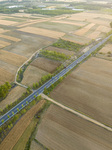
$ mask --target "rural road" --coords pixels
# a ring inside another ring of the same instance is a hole
[[[42,93],[43,93],[45,87],[48,88],[54,83],[58,80],[59,80],[59,78],[63,76],[67,73],[79,63],[83,61],[86,58],[99,47],[109,39],[112,34],[110,35],[101,41],[96,45],[94,46],[80,57],[65,68],[56,75],[49,80],[39,88],[32,93],[32,94],[27,97],[22,101],[19,103],[5,114],[4,115],[0,117],[0,127],[3,124],[12,117],[16,114],[17,114],[18,110],[20,111],[22,109],[31,102],[34,98],[34,96],[37,96],[41,94]]]
[[[70,108],[65,106],[66,105],[61,104],[58,102],[50,98],[46,95],[45,96],[42,92],[41,96],[45,99],[46,99],[54,104],[55,104],[60,107],[78,116],[82,118],[95,124],[101,127],[106,129],[107,130],[112,132],[112,128],[109,127],[91,118],[86,116],[87,115],[83,115],[83,114],[76,111]]]

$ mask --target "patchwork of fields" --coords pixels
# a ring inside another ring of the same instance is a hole
[[[111,95],[112,87],[112,77],[111,79],[112,73],[112,62],[109,62],[109,61],[97,58],[90,58],[87,62],[83,63],[80,67],[75,70],[60,84],[50,93],[51,97],[57,101],[69,107],[85,114],[93,118],[98,121],[111,126],[112,122],[111,117],[112,119],[111,107],[112,109],[112,93]]]
[[[112,134],[106,130],[91,123],[63,109],[58,107],[58,106],[52,104],[44,116],[41,123],[38,128],[37,135],[36,133],[35,139],[37,140],[44,145],[49,149],[57,150],[91,150],[111,150],[112,146],[111,140],[112,138]]]
[[[46,17],[43,15],[34,15],[21,13],[17,14],[3,15],[0,16],[0,85],[4,84],[7,81],[11,83],[14,82],[16,71],[32,54],[40,49],[48,50],[50,57],[55,52],[56,57],[62,54],[62,56],[72,56],[75,60],[78,53],[79,55],[86,44],[90,43],[94,40],[105,37],[108,32],[111,31],[110,24],[112,19],[112,15],[103,14],[91,12],[81,12],[81,13],[65,15],[53,17]],[[101,59],[94,57],[92,57],[82,64],[58,85],[50,94],[51,97],[57,101],[94,119],[109,126],[112,126],[112,115],[111,111],[112,105],[112,61],[103,60],[112,56],[112,43],[107,44],[98,52],[97,57],[103,58],[105,59]],[[112,150],[112,134],[104,129],[95,125],[52,104],[48,109],[48,110],[43,117],[35,137],[41,144],[50,149],[57,150],[93,150]],[[42,77],[50,73],[53,74],[62,63],[60,60],[53,60],[46,56],[47,57],[39,55],[26,69],[23,75],[22,84],[33,87],[33,83],[39,82]],[[3,109],[8,105],[12,103],[17,99],[21,97],[22,93],[27,90],[18,86],[11,90],[7,97],[0,103],[0,108]],[[79,49],[72,44],[67,47],[60,47],[59,39],[61,39],[79,44]],[[44,148],[42,146],[33,141],[31,144],[31,150]],[[21,136],[18,133],[21,129],[19,127],[16,131],[18,135],[17,139],[15,139],[15,144]],[[11,138],[7,137],[6,142]],[[8,134],[13,137],[13,133]],[[7,146],[3,142],[3,147]],[[54,42],[56,46],[52,46]],[[29,119],[27,115],[26,121]],[[20,121],[21,127],[23,126]],[[13,130],[15,131],[16,127]]]

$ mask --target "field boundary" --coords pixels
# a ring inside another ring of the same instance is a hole
[[[99,126],[111,132],[112,132],[112,128],[108,126],[104,125],[104,124],[99,122],[94,119],[91,118],[87,116],[72,109],[54,100],[50,98],[46,95],[45,94],[41,94],[41,96],[45,99],[46,99],[51,102],[64,109],[82,118],[85,120],[86,120]]]

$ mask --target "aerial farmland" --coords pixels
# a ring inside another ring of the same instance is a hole
[[[0,127],[0,150],[47,150],[45,149],[54,150],[112,150],[112,76],[112,13],[111,8],[112,4],[109,0],[105,4],[103,0],[99,2],[93,1],[89,2],[85,1],[77,2],[77,0],[70,2],[50,2],[27,2],[21,1],[16,4],[16,2],[7,2],[0,3],[5,9],[0,6],[0,120],[6,113],[7,121],[3,118],[0,123],[3,123]],[[68,71],[65,75],[60,75],[63,70]],[[88,52],[96,46],[95,50],[88,55]],[[74,67],[69,67],[73,62],[77,62]],[[105,42],[101,41],[107,37],[109,37]],[[40,94],[39,91],[44,87],[43,91]],[[102,44],[97,47],[97,45],[102,42]],[[48,86],[48,82],[50,82],[50,86]],[[59,78],[57,81],[58,75],[59,73]],[[19,107],[19,103],[22,108]],[[3,93],[5,90],[6,94]]]

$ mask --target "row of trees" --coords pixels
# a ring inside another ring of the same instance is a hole
[[[25,108],[20,111],[19,112],[19,108],[17,108],[18,113],[15,115],[14,114],[13,110],[12,113],[14,116],[7,122],[2,126],[0,128],[0,142],[2,142],[2,141],[8,133],[10,130],[15,124],[18,119],[19,121],[19,118],[23,115],[34,105],[39,101],[41,100],[41,96],[39,95],[38,97],[34,97],[36,98],[31,102],[29,103],[30,104],[25,107],[23,105],[21,106]],[[9,118],[10,118],[9,114],[8,117]],[[4,120],[1,121],[4,122]],[[27,104],[28,102],[25,103]]]
[[[36,9],[29,9],[24,12],[31,13],[33,13],[45,15],[56,16],[57,15],[68,14],[79,13],[79,11],[76,11],[67,9],[63,9],[49,10],[43,10],[38,8]]]
[[[84,47],[84,45],[82,45],[72,42],[61,39],[59,39],[55,44],[54,42],[52,46],[65,49],[72,51],[75,51],[76,52],[80,50],[80,48]]]
[[[7,95],[8,94],[10,89],[11,89],[11,84],[10,86],[9,82],[4,83],[6,84],[0,86],[0,100],[4,99]]]
[[[48,80],[52,77],[52,74],[49,73],[49,74],[42,76],[40,81],[38,82],[40,83],[35,82],[37,83],[33,83],[33,89],[37,89],[38,88]]]
[[[66,55],[63,53],[58,52],[54,51],[47,50],[43,50],[40,52],[40,56],[41,55],[47,58],[54,60],[63,61],[69,59],[70,59],[71,56],[70,55]]]

